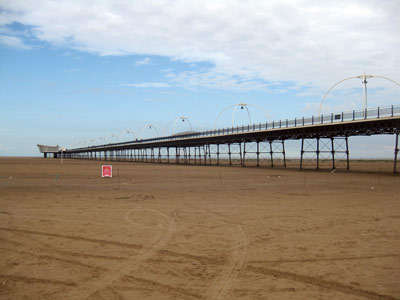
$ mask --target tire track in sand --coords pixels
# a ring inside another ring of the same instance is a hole
[[[74,286],[77,284],[75,283],[70,281],[54,280],[25,276],[16,275],[0,274],[0,278],[16,281],[24,281],[24,282],[36,284],[37,283],[48,284],[55,285]]]
[[[141,266],[141,264],[158,252],[163,247],[164,247],[175,232],[175,224],[171,218],[167,215],[155,210],[147,208],[134,208],[126,212],[124,220],[136,226],[139,224],[130,219],[132,212],[140,210],[150,212],[158,218],[158,222],[157,229],[158,233],[153,243],[148,247],[143,247],[139,253],[131,256],[122,262],[115,264],[109,271],[98,278],[88,282],[77,283],[79,286],[60,295],[64,299],[85,299],[91,296],[98,295],[112,285],[116,281]]]
[[[222,272],[219,274],[219,278],[214,283],[212,287],[208,291],[206,295],[206,299],[220,300],[225,298],[238,279],[239,274],[246,268],[247,264],[247,248],[248,244],[246,235],[241,225],[229,226],[229,227],[233,240],[233,245],[232,250],[229,255],[228,263],[224,265]]]
[[[25,229],[15,228],[10,228],[0,227],[0,230],[5,231],[16,233],[25,233],[34,235],[38,235],[51,237],[55,237],[68,239],[76,241],[82,241],[95,243],[100,244],[108,244],[117,246],[122,247],[140,249],[141,247],[142,246],[136,244],[124,243],[116,241],[105,240],[85,237],[68,235],[53,233],[44,232],[38,231],[34,231]]]
[[[156,290],[163,293],[172,295],[178,298],[189,299],[203,299],[203,296],[182,288],[169,285],[154,281],[154,280],[136,277],[132,275],[128,275],[123,278],[124,281],[133,283],[143,288],[143,287],[147,288],[151,290]],[[122,286],[115,286],[115,290],[134,290],[137,288],[132,287]]]
[[[398,298],[393,297],[389,295],[385,295],[370,291],[362,289],[345,284],[334,281],[325,280],[317,277],[309,276],[286,271],[282,271],[270,268],[264,267],[260,267],[248,266],[247,269],[256,273],[282,278],[299,282],[313,285],[324,288],[341,292],[345,294],[360,296],[368,299],[377,300],[398,300]]]
[[[216,220],[228,225],[229,230],[232,237],[232,249],[229,253],[229,257],[221,272],[211,287],[206,294],[206,299],[215,300],[220,300],[225,298],[238,279],[239,274],[245,269],[247,265],[248,243],[246,234],[242,226],[243,224],[233,221],[224,215],[206,208],[196,207],[196,209],[199,209],[211,214]]]

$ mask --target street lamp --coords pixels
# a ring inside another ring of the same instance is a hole
[[[381,78],[392,82],[399,86],[400,86],[400,84],[397,82],[389,78],[383,76],[373,75],[368,75],[364,73],[363,75],[355,76],[343,79],[336,83],[331,87],[328,90],[324,95],[321,101],[318,113],[318,115],[321,115],[322,106],[324,102],[325,99],[332,89],[334,89],[336,86],[345,81],[353,79],[362,79],[363,88],[364,100],[364,109],[365,111],[368,107],[367,90],[367,83],[368,83],[367,79],[370,78],[376,77],[377,78]]]
[[[236,112],[238,108],[241,110],[246,110],[247,112],[249,123],[250,124],[252,123],[249,108],[248,110],[248,106],[251,106],[256,108],[264,112],[267,118],[267,112],[263,109],[253,104],[245,103],[239,103],[237,104],[230,105],[221,111],[218,115],[214,123],[214,129],[216,129],[216,125],[218,120],[222,114],[223,113],[229,109],[233,107],[234,107],[232,114],[232,120],[231,124],[232,128],[234,125],[234,121]]]

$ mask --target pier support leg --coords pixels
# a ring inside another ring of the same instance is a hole
[[[345,137],[346,149],[346,158],[347,166],[347,170],[348,172],[350,168],[349,155],[348,139],[348,136]]]
[[[246,142],[243,142],[243,156],[242,163],[242,167],[245,167],[246,163]]]
[[[259,141],[257,141],[257,148],[256,152],[257,158],[256,157],[257,162],[256,160],[256,166],[259,167],[260,166],[259,163],[259,156],[260,152],[259,149],[260,151],[259,146]]]
[[[300,161],[300,168],[302,171],[303,167],[303,163],[304,147],[304,138],[302,138],[301,145]]]
[[[320,139],[318,136],[317,141],[317,148],[316,152],[317,158],[317,168],[315,169],[319,170],[320,168],[320,159],[319,161],[320,157]]]
[[[242,167],[245,167],[245,163],[246,149],[246,142],[243,142],[243,159],[241,156],[241,163]]]
[[[215,164],[219,165],[219,144],[217,144],[217,163]]]
[[[273,168],[274,167],[273,158],[273,152],[272,141],[269,141],[270,147],[270,158],[271,162],[270,166]]]
[[[209,160],[209,164],[212,165],[211,152],[211,145],[209,144],[207,145],[208,149],[208,154]]]
[[[188,164],[188,158],[187,151],[187,147],[185,147],[184,150],[184,160],[185,162],[183,163]]]
[[[242,144],[240,141],[239,146],[240,163],[243,167],[244,165],[242,150]]]
[[[334,139],[332,136],[331,141],[331,148],[332,164],[332,170],[335,170],[336,169],[335,162],[335,150],[334,143]]]
[[[399,150],[399,144],[398,146],[399,138],[399,131],[396,131],[395,136],[396,134],[395,141],[394,158],[394,166],[393,173],[396,174],[397,174],[397,162]]]
[[[231,154],[231,146],[230,148],[231,144],[228,144],[228,149],[229,161],[229,165],[232,165]]]

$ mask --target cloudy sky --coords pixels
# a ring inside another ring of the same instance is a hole
[[[262,122],[317,114],[322,97],[331,86],[342,79],[365,73],[387,77],[400,82],[400,1],[296,1],[292,0],[270,1],[114,1],[108,0],[88,1],[2,0],[0,7],[0,155],[37,155],[36,143],[73,147],[88,142],[127,140],[135,135],[145,137],[188,130],[190,122],[194,130],[231,126],[234,103],[248,103],[252,122]],[[362,109],[364,105],[361,80],[355,78],[337,86],[325,101],[322,111],[326,113]],[[368,107],[400,105],[400,87],[392,82],[379,78],[370,78],[368,85]],[[371,145],[377,156],[392,156],[392,138],[381,138],[384,147]],[[234,121],[235,125],[249,123],[246,113],[238,109]],[[357,155],[362,156],[366,141],[362,140],[359,147],[353,146]],[[189,122],[175,122],[176,118],[185,116]]]

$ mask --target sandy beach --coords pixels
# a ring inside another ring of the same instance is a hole
[[[113,162],[113,178],[101,178],[102,161],[66,160],[34,158],[0,158],[0,299],[311,299],[400,299],[400,177],[392,175],[393,162],[352,162],[352,172],[299,170],[292,165],[288,169],[276,168],[197,166]]]

